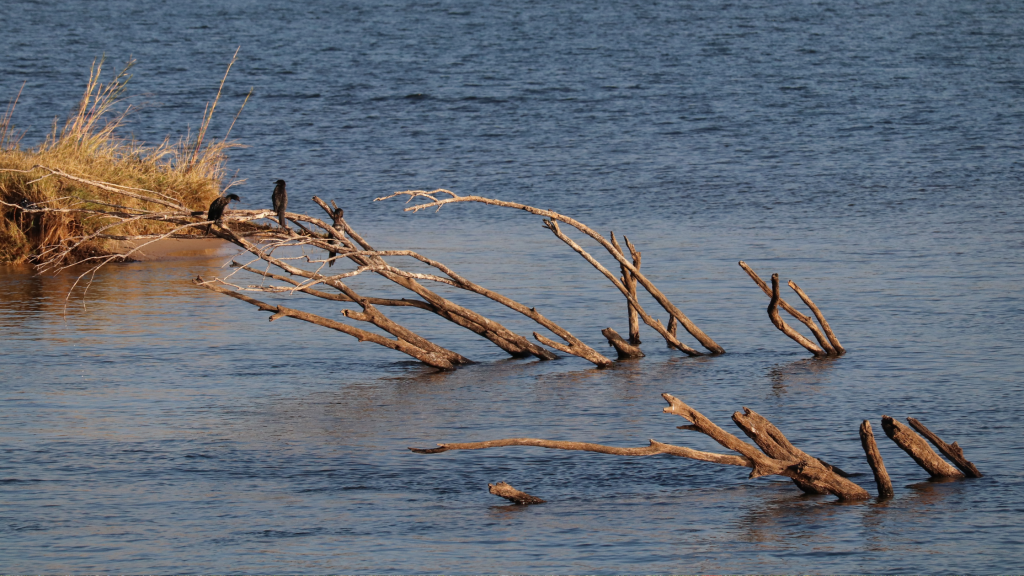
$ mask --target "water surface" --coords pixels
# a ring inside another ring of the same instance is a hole
[[[189,279],[226,274],[231,250],[108,267],[62,314],[71,277],[40,277],[23,268],[0,268],[0,484],[0,561],[9,572],[795,573],[1002,573],[1019,571],[1024,484],[1019,463],[1024,303],[1024,212],[1020,134],[1024,133],[1024,10],[1004,2],[803,2],[331,3],[217,2],[204,5],[10,1],[2,10],[18,26],[0,40],[0,94],[12,95],[27,81],[15,118],[30,144],[77,101],[93,57],[135,58],[133,134],[153,142],[197,124],[235,47],[243,46],[213,130],[223,132],[250,85],[256,92],[231,134],[248,147],[232,154],[245,209],[268,205],[273,179],[287,179],[294,209],[315,212],[310,195],[338,200],[351,223],[378,248],[412,248],[538,309],[602,352],[602,327],[626,331],[624,303],[600,275],[526,214],[482,206],[457,206],[413,215],[372,199],[400,189],[441,187],[553,208],[635,241],[651,280],[729,352],[720,357],[686,358],[643,329],[645,358],[602,371],[575,357],[549,362],[510,359],[486,340],[415,310],[388,311],[396,320],[479,362],[452,373],[438,373],[391,351],[288,318],[272,323],[250,306],[191,286]],[[895,486],[895,499],[842,505],[830,497],[804,496],[783,478],[748,479],[741,469],[660,456],[628,458],[523,447],[417,456],[405,447],[523,435],[640,447],[651,438],[707,450],[722,450],[661,411],[663,391],[677,395],[730,431],[730,414],[745,405],[772,419],[801,448],[857,474],[852,478],[875,493],[856,430],[869,418]],[[742,258],[762,274],[795,279],[822,307],[849,353],[839,360],[815,360],[769,324],[766,299],[735,263]],[[986,476],[976,480],[934,482],[880,432],[880,415],[919,418],[949,442],[956,440]],[[511,507],[486,492],[487,483],[503,480],[549,501],[544,506]],[[528,336],[531,323],[474,295],[451,296]],[[352,282],[363,294],[407,296],[378,278]],[[338,319],[342,305],[290,299],[290,305]]]

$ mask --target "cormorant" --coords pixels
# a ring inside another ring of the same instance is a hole
[[[341,230],[341,225],[344,215],[344,210],[335,206],[332,216],[333,220],[333,227],[336,229]],[[329,252],[329,257],[334,258],[338,253],[331,251],[333,252]],[[334,261],[333,259],[329,261],[329,267],[333,267]],[[338,240],[332,240],[331,244],[339,244]]]
[[[226,207],[229,205],[230,201],[240,201],[240,197],[235,194],[228,194],[227,196],[219,197],[212,202],[209,208],[207,219],[216,222],[220,220]],[[212,224],[213,223],[207,225],[206,233],[209,234]]]
[[[287,198],[286,185],[285,181],[278,179],[272,195],[273,208],[278,215],[280,225],[284,228],[288,228],[285,215],[287,204]]]

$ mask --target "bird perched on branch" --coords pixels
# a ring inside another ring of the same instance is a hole
[[[334,210],[332,214],[333,224],[334,229],[342,230],[342,223],[344,216],[344,210],[334,205]],[[332,259],[328,261],[329,267],[333,267],[334,262],[333,258],[337,255],[337,252],[330,251],[328,256]],[[332,239],[331,244],[337,245],[341,242]],[[334,203],[332,199],[332,206]]]
[[[287,206],[287,199],[286,184],[284,180],[278,179],[272,195],[273,208],[277,214],[281,227],[288,229],[285,214]]]
[[[240,197],[235,194],[228,194],[227,196],[217,197],[210,205],[206,219],[215,222],[219,221],[222,217],[225,210],[231,201],[240,201]],[[206,231],[207,235],[210,231],[212,224],[212,223],[207,225]]]

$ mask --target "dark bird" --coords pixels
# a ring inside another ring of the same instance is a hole
[[[333,214],[332,215],[334,229],[342,230],[342,223],[344,215],[344,210],[335,205]],[[329,257],[332,258],[329,262],[329,267],[333,267],[334,262],[333,258],[338,254],[333,251],[329,253]],[[341,243],[336,240],[332,240],[331,243],[336,245]]]
[[[219,197],[212,202],[209,208],[207,219],[216,222],[220,220],[225,210],[231,201],[240,201],[240,197],[235,194],[228,194],[227,196]],[[206,231],[207,235],[209,233],[212,225],[212,223],[207,226]]]
[[[287,204],[287,198],[286,185],[285,181],[278,179],[272,195],[273,208],[277,214],[281,227],[288,229],[285,215]]]

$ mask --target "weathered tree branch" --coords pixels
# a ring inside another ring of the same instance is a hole
[[[649,316],[637,300],[633,297],[622,283],[609,271],[574,241],[562,233],[556,221],[546,220],[543,225],[557,237],[568,245],[604,275],[622,293],[644,321],[662,335],[671,346],[691,356],[703,355],[702,353],[680,342],[664,328],[661,322]]]
[[[510,438],[479,442],[439,444],[439,448],[427,449],[410,448],[414,453],[433,454],[454,450],[472,450],[511,446],[533,446],[553,449],[586,451],[623,456],[647,456],[655,454],[667,454],[704,461],[752,468],[749,478],[773,474],[781,475],[794,479],[801,488],[815,493],[835,495],[844,500],[855,500],[869,497],[866,491],[828,468],[818,460],[808,457],[802,460],[787,457],[779,459],[769,456],[718,427],[701,414],[670,394],[662,395],[670,405],[663,411],[682,416],[692,423],[684,428],[698,431],[707,435],[726,448],[740,453],[740,456],[697,451],[689,448],[661,443],[652,439],[647,447],[626,448],[590,443],[529,438]],[[749,410],[752,419],[762,418]]]
[[[869,420],[864,420],[860,427],[860,436],[862,444],[866,457],[875,479],[879,498],[890,498],[894,496],[892,485],[876,443],[873,434]]]
[[[944,477],[961,478],[965,475],[946,462],[928,446],[927,442],[919,436],[912,430],[889,416],[882,415],[882,426],[887,436],[891,439],[915,461],[933,477]]]
[[[495,484],[488,484],[490,493],[508,500],[519,505],[529,505],[545,503],[547,501],[518,490],[514,488],[510,485],[504,482],[499,482]]]
[[[522,210],[571,225],[598,242],[644,287],[667,312],[678,319],[685,329],[706,348],[713,353],[721,354],[726,351],[694,324],[628,260],[607,240],[600,234],[574,219],[549,210],[545,210],[522,204],[475,196],[459,196],[447,190],[440,189],[432,192],[416,190],[397,192],[388,196],[375,199],[379,201],[401,196],[409,196],[409,201],[419,198],[427,198],[430,202],[409,207],[406,211],[417,211],[435,206],[438,210],[446,204],[465,202],[474,202]],[[451,198],[439,199],[435,196],[442,193],[448,194]]]
[[[261,310],[275,312],[270,321],[286,316],[301,320],[336,330],[354,337],[359,341],[369,341],[407,354],[433,367],[445,370],[451,370],[455,367],[450,361],[439,354],[422,349],[402,339],[392,340],[370,332],[316,315],[280,306],[271,305],[230,290],[216,286],[198,277],[193,283],[199,286],[218,293],[224,294],[256,306]]]
[[[827,355],[841,355],[846,352],[843,348],[841,352],[834,347],[833,342],[838,343],[833,333],[830,338],[824,334],[812,318],[798,311],[780,297],[777,303],[793,317],[808,327]],[[769,298],[773,297],[773,291],[744,261],[740,261],[739,265],[763,291]],[[791,280],[789,284],[802,298],[806,298],[805,303],[811,301]],[[813,311],[816,309],[812,301],[809,305]],[[825,320],[822,315],[819,320]],[[827,331],[831,333],[831,328]]]
[[[630,345],[637,346],[641,343],[639,335],[639,320],[637,311],[627,298],[627,311],[629,326],[629,337],[628,342]],[[636,280],[628,270],[620,265],[621,275],[620,280],[627,289],[631,297],[636,300],[637,296],[636,287]],[[634,267],[639,270],[641,266],[641,254],[629,240],[624,237],[631,255]],[[624,256],[624,252],[615,237],[614,232],[610,232],[610,238],[612,243],[618,252]],[[675,317],[670,317],[672,322],[675,322]]]
[[[774,326],[816,356],[826,356],[827,354],[823,349],[812,343],[798,332],[789,326],[781,317],[778,312],[778,304],[780,299],[779,292],[779,282],[778,273],[772,275],[772,296],[767,311],[770,318]]]
[[[979,478],[983,476],[975,465],[964,457],[962,450],[956,442],[952,444],[948,444],[931,431],[919,421],[912,417],[908,417],[907,420],[909,424],[926,438],[934,445],[962,471],[966,477]]]

